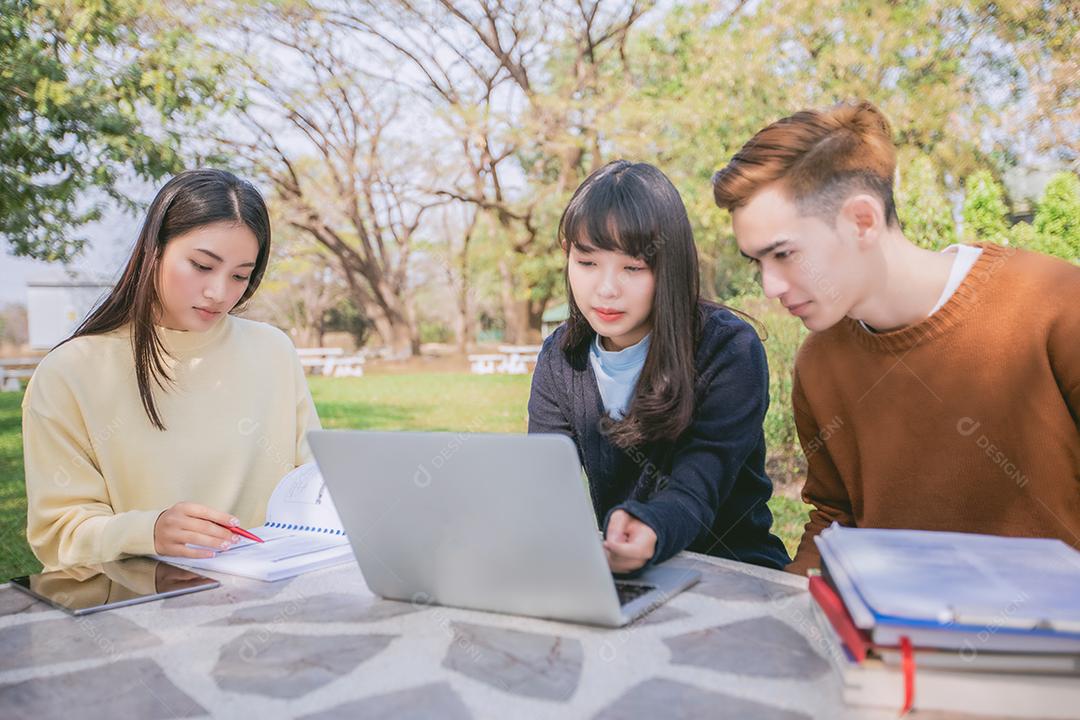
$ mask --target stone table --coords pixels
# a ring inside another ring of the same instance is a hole
[[[466,610],[386,601],[372,596],[354,563],[270,584],[217,574],[221,588],[76,618],[54,610],[11,587],[0,586],[0,717],[46,719],[226,717],[256,720],[281,717],[352,718],[735,718],[742,720],[809,720],[813,718],[895,718],[897,713],[846,708],[812,616],[804,578],[685,552],[671,563],[703,571],[703,581],[628,627],[615,630]]]

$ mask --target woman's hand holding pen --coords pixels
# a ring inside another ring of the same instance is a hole
[[[180,502],[162,512],[157,519],[153,530],[156,554],[196,558],[214,557],[214,551],[205,548],[224,550],[241,539],[227,527],[239,525],[238,519],[226,513],[193,502]]]
[[[644,566],[654,555],[657,538],[656,533],[645,523],[622,510],[614,510],[608,520],[606,536],[603,544],[609,565],[613,572],[622,574],[632,572]]]

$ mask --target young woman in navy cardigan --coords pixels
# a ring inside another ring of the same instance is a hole
[[[765,351],[754,329],[727,309],[700,300],[698,262],[689,219],[678,192],[663,173],[650,165],[617,160],[592,173],[576,191],[560,221],[559,238],[567,257],[568,321],[547,338],[536,366],[529,403],[529,433],[562,433],[576,441],[612,571],[628,574],[688,550],[779,569],[790,561],[782,542],[770,532],[772,516],[766,504],[773,489],[764,467],[766,452],[762,425],[768,404],[768,372]]]

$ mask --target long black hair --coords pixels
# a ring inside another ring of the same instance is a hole
[[[643,260],[654,273],[655,288],[651,314],[652,325],[650,347],[625,418],[604,424],[610,441],[623,449],[656,440],[674,440],[690,425],[694,414],[695,352],[702,325],[703,311],[699,301],[699,265],[691,225],[684,205],[676,188],[660,170],[649,164],[617,160],[593,172],[574,193],[559,223],[559,240],[568,256],[571,247],[585,245],[604,250],[616,251]],[[574,300],[567,267],[566,279],[569,313],[561,349],[568,354],[585,353],[596,334]]]
[[[197,169],[178,174],[164,185],[151,203],[133,251],[118,282],[103,302],[91,313],[65,342],[81,336],[107,333],[130,323],[135,372],[142,403],[150,422],[160,430],[166,430],[154,402],[152,383],[164,390],[166,381],[171,380],[163,361],[167,353],[155,328],[162,310],[159,294],[160,263],[165,246],[171,239],[201,227],[221,222],[247,226],[255,236],[259,247],[256,263],[242,297],[230,312],[239,308],[252,296],[259,286],[269,258],[271,234],[267,208],[261,195],[251,183],[225,171],[213,169]]]

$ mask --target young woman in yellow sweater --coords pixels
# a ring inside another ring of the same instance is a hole
[[[109,561],[125,554],[163,554],[205,558],[212,553],[194,546],[225,548],[237,540],[223,525],[255,526],[262,522],[268,497],[284,473],[311,459],[304,433],[320,425],[291,339],[274,327],[232,316],[256,291],[269,258],[270,226],[264,201],[252,184],[217,169],[182,172],[167,183],[152,202],[135,247],[117,286],[72,336],[42,359],[23,400],[23,435],[28,506],[27,535],[31,548],[47,569]]]

